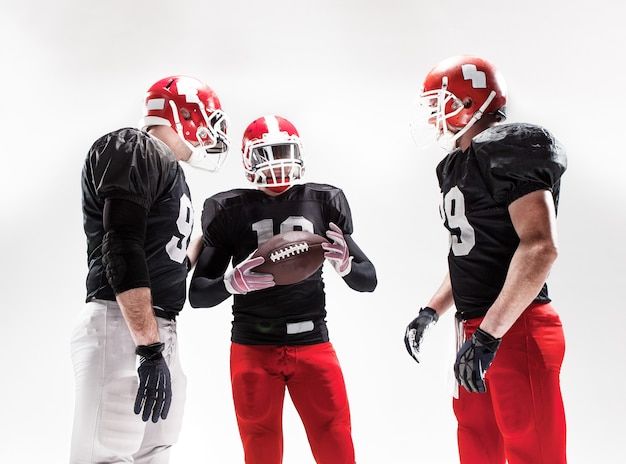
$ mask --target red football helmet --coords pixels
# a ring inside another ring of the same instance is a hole
[[[228,118],[222,110],[220,102],[215,92],[207,85],[196,78],[178,75],[164,78],[152,85],[146,93],[144,105],[144,114],[140,124],[143,130],[150,126],[161,125],[171,126],[192,151],[188,164],[214,171],[219,170],[227,155],[230,143],[227,134]]]
[[[506,85],[504,79],[495,67],[484,59],[469,55],[461,55],[448,58],[431,69],[425,78],[420,96],[420,104],[427,109],[427,115],[428,123],[435,126],[437,139],[448,137],[448,142],[454,142],[485,114],[497,114],[502,120],[506,117],[505,112],[506,98]]]
[[[303,176],[304,172],[303,147],[297,130],[291,122],[284,118],[277,116],[269,115],[254,120],[245,130],[242,142],[242,157],[247,179],[256,185],[266,187],[277,193],[281,193]]]

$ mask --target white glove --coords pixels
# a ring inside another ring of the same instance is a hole
[[[255,291],[264,289],[275,286],[273,274],[263,273],[258,273],[252,272],[252,269],[260,265],[265,261],[263,257],[250,258],[254,252],[250,256],[224,275],[224,283],[227,290],[232,294],[245,294],[251,291]]]
[[[324,257],[329,261],[341,277],[348,275],[351,271],[351,268],[353,257],[349,255],[349,250],[345,238],[341,229],[331,221],[329,225],[331,230],[326,231],[327,237],[334,243],[322,243],[322,246],[325,251]]]

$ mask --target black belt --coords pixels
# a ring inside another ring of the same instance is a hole
[[[157,307],[153,307],[153,310],[156,317],[159,317],[167,320],[174,321],[176,318],[176,314],[169,312]]]

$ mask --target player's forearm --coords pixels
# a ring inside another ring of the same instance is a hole
[[[373,292],[377,285],[377,276],[375,266],[360,248],[350,235],[345,235],[344,238],[348,247],[349,254],[352,258],[351,271],[342,278],[351,289],[361,292]]]
[[[345,276],[343,278],[351,289],[361,292],[370,292],[374,291],[377,285],[377,278],[374,265],[370,261],[356,262],[353,261],[351,272]]]
[[[433,295],[426,306],[427,306],[435,310],[439,316],[445,313],[454,303],[451,282],[449,273],[447,273],[439,288],[437,290]]]
[[[202,250],[203,246],[202,237],[200,236],[191,241],[187,249],[187,257],[189,261],[189,268],[190,270],[194,268],[198,260]]]
[[[536,298],[545,282],[552,266],[557,256],[557,249],[554,243],[550,241],[543,241],[538,243],[526,244],[522,242],[513,256],[505,282],[499,296],[487,313],[480,326],[485,331],[497,338],[501,338],[515,322],[522,313],[532,302]]]
[[[136,345],[149,345],[160,341],[156,319],[153,311],[150,288],[143,287],[139,288],[135,288],[119,293],[116,297],[121,309],[123,315]]]
[[[216,279],[211,279],[204,277],[194,277],[191,281],[189,291],[189,302],[192,307],[197,308],[207,308],[216,306],[231,296],[231,294],[225,288],[223,276]]]

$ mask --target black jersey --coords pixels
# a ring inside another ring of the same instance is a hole
[[[329,185],[309,183],[293,186],[280,196],[270,196],[258,190],[238,189],[217,194],[205,201],[202,216],[203,237],[206,245],[220,249],[232,257],[233,266],[247,258],[262,243],[276,234],[293,230],[304,230],[324,236],[330,222],[334,222],[347,234],[351,234],[353,227],[350,209],[342,190]],[[278,286],[242,295],[234,295],[232,341],[244,344],[289,345],[313,344],[328,341],[328,333],[325,319],[326,315],[324,286],[321,269],[304,281],[286,286]],[[310,326],[305,330],[295,330],[290,334],[289,327],[298,327],[300,323]]]
[[[193,223],[193,213],[189,189],[182,169],[169,148],[159,140],[141,131],[130,128],[124,128],[105,135],[94,143],[88,153],[82,172],[82,199],[88,258],[87,301],[95,299],[115,300],[115,295],[107,280],[102,262],[103,218],[104,203],[106,198],[122,199],[135,202],[148,210],[144,248],[148,265],[153,305],[168,312],[173,317],[182,309],[186,296],[187,259],[186,252]]]
[[[517,199],[536,190],[547,190],[551,192],[557,208],[559,199],[560,179],[566,168],[567,162],[564,149],[551,133],[538,126],[517,123],[495,126],[484,131],[473,139],[467,151],[454,150],[441,161],[437,168],[437,174],[443,197],[441,211],[445,226],[450,232],[451,244],[448,259],[454,299],[458,318],[467,319],[483,316],[490,307],[502,289],[510,262],[519,242],[508,212],[508,206]],[[550,302],[546,284],[534,301],[541,302]]]

